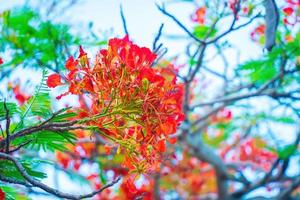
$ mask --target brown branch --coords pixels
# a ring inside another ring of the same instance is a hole
[[[162,23],[159,28],[159,30],[156,36],[155,37],[154,42],[153,40],[152,51],[155,52],[156,52],[161,48],[162,44],[161,44],[157,46],[157,42],[158,42],[162,34],[162,29],[163,31],[164,24]]]
[[[0,181],[12,184],[15,184],[22,185],[28,188],[33,187],[31,184],[27,183],[27,182],[12,178],[6,177],[0,174]]]
[[[11,153],[15,152],[19,150],[30,143],[31,142],[34,140],[29,140],[21,144],[8,152]]]
[[[261,17],[261,14],[259,13],[253,17],[248,21],[245,23],[238,26],[234,27],[237,19],[237,16],[234,16],[234,18],[231,24],[231,25],[228,30],[217,36],[213,39],[209,41],[206,42],[206,44],[211,44],[216,42],[220,39],[227,35],[233,31],[239,30],[240,29],[250,24],[257,18]]]
[[[0,158],[7,160],[12,161],[24,179],[34,187],[37,187],[41,189],[58,197],[63,198],[69,199],[76,200],[93,197],[94,196],[99,193],[100,193],[104,190],[112,186],[118,182],[121,178],[122,177],[119,177],[110,183],[106,185],[98,190],[92,192],[88,194],[82,195],[74,195],[65,193],[58,190],[50,187],[37,180],[33,178],[28,174],[26,170],[18,160],[12,156],[8,155],[9,154],[1,153],[0,151]]]
[[[217,103],[231,103],[240,100],[252,97],[261,96],[266,96],[264,95],[271,96],[275,96],[273,95],[277,94],[277,96],[284,96],[284,94],[279,95],[279,93],[275,93],[275,91],[273,90],[265,91],[268,87],[270,85],[280,78],[281,74],[280,72],[279,74],[263,85],[254,92],[251,92],[246,94],[228,97],[220,98],[216,99],[212,101],[198,104],[191,107],[191,110],[195,109],[195,108],[204,106],[213,105]]]
[[[231,196],[235,198],[240,198],[244,195],[256,189],[264,186],[269,183],[274,182],[281,181],[285,181],[287,177],[284,174],[288,166],[290,156],[284,160],[283,161],[282,168],[276,175],[272,175],[272,174],[275,170],[279,164],[279,162],[282,160],[278,159],[273,163],[273,164],[271,168],[265,175],[263,178],[243,188],[232,193]],[[289,195],[291,191],[292,191],[296,188],[293,187],[298,187],[295,185],[299,185],[298,180],[299,182],[300,177],[296,178],[292,178],[288,178],[288,180],[294,181],[293,182],[290,187],[286,189],[286,192],[282,192],[282,197],[288,197],[285,195]],[[298,132],[297,135],[294,145],[298,146],[298,145],[300,141],[300,132]],[[281,199],[287,199],[285,198],[278,198]]]
[[[58,131],[73,130],[77,129],[81,129],[84,127],[80,126],[72,126],[78,122],[79,121],[75,120],[73,121],[68,122],[52,123],[44,123],[42,122],[41,124],[24,129],[19,131],[14,134],[9,136],[9,140],[11,141],[17,138],[21,137],[37,132],[45,130]],[[3,148],[4,145],[8,145],[7,144],[6,140],[1,140],[0,143],[0,148]]]
[[[201,68],[203,61],[205,53],[205,51],[207,46],[205,43],[201,45],[201,47],[199,57],[194,71],[192,72],[191,73],[190,77],[188,78],[188,82],[192,82],[200,68]]]
[[[5,119],[6,117],[6,137],[5,139],[6,147],[5,149],[6,153],[9,153],[10,143],[10,132],[9,130],[10,126],[10,122],[9,109],[7,108],[6,101],[4,101],[4,108],[6,112]]]
[[[120,7],[120,15],[122,20],[123,30],[124,28],[124,33],[127,35],[129,35],[128,28],[127,30],[127,25],[125,17],[123,10],[123,8],[121,4]]]
[[[298,176],[289,186],[278,195],[277,199],[280,200],[284,199],[288,199],[288,198],[293,191],[300,186],[300,176]]]
[[[204,44],[205,42],[199,39],[192,33],[185,27],[187,26],[185,26],[173,15],[167,11],[166,10],[164,6],[165,5],[159,6],[157,3],[156,5],[157,7],[162,13],[170,18],[177,23],[177,25],[181,28],[192,38],[196,41],[200,43]]]
[[[222,160],[210,147],[203,143],[199,134],[189,134],[187,140],[187,141],[189,145],[192,149],[193,150],[193,154],[199,159],[212,165],[216,173],[217,184],[218,192],[218,199],[221,200],[226,200],[228,196],[228,188],[227,181],[228,179],[227,168],[223,161]]]

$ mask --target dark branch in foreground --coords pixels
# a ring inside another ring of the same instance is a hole
[[[5,100],[4,102],[4,108],[6,112],[5,118],[6,120],[6,141],[5,139],[6,143],[6,147],[5,149],[6,153],[9,153],[10,141],[10,133],[9,129],[10,127],[10,123],[9,108],[8,110]]]
[[[1,153],[0,151],[0,158],[3,159],[8,160],[13,162],[17,169],[26,181],[27,182],[33,186],[31,187],[37,187],[41,189],[58,197],[63,198],[69,199],[76,200],[93,197],[94,196],[99,193],[100,193],[104,190],[112,186],[118,182],[121,178],[122,177],[119,177],[110,183],[106,185],[98,190],[92,192],[88,194],[82,195],[75,195],[64,193],[56,189],[54,189],[46,185],[30,176],[26,171],[26,170],[18,160],[12,156],[8,155],[9,154]],[[14,182],[17,184],[21,184],[21,182]],[[1,180],[3,181],[7,180],[5,179]]]

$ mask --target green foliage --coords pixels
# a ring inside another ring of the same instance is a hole
[[[211,37],[215,36],[215,35],[217,32],[217,30],[215,29],[212,30],[211,27],[203,25],[199,25],[195,27],[194,30],[193,34],[197,37],[197,38],[202,39],[206,37]]]
[[[39,150],[41,149],[45,151],[45,152],[49,151],[53,152],[56,150],[64,151],[67,150],[66,144],[73,144],[76,140],[76,136],[72,133],[65,131],[60,132],[46,131],[40,131],[33,134],[31,134],[21,139],[16,140],[17,144],[25,140],[29,140],[31,141],[27,148],[31,148]]]
[[[0,184],[0,189],[4,192],[6,196],[6,200],[27,200],[31,199],[19,193],[18,192],[16,189],[6,185],[1,185],[1,182]]]
[[[280,49],[276,50],[278,51],[273,51],[265,56],[261,59],[257,60],[249,61],[239,67],[240,70],[245,71],[251,81],[260,84],[262,84],[271,79],[274,78],[279,71],[278,62],[277,58],[279,58],[281,53]]]
[[[77,116],[77,114],[68,110],[71,108],[63,108],[65,109],[60,110],[59,114],[58,114],[50,120],[53,122],[62,122],[67,121],[71,118]]]
[[[18,107],[15,103],[7,102],[6,101],[6,106],[9,111],[9,115],[12,116],[15,114],[18,114],[20,111]],[[0,121],[5,119],[6,113],[6,111],[4,105],[4,101],[0,101]]]
[[[40,84],[37,88],[34,94],[25,104],[20,107],[21,112],[20,121],[17,125],[13,131],[13,132],[20,129],[21,128],[23,128],[24,124],[27,125],[23,122],[30,122],[25,118],[34,117],[40,117],[44,119],[48,117],[51,113],[51,103],[49,93],[49,89],[45,84],[47,71],[44,70],[42,75],[42,79]],[[33,123],[28,123],[29,125]]]
[[[282,148],[279,148],[277,151],[278,155],[280,159],[285,159],[291,156],[296,152],[297,148],[297,146],[293,144],[289,145],[287,145]]]
[[[16,168],[14,164],[10,161],[4,160],[0,160],[0,174],[6,177],[14,178],[15,179],[20,180],[24,180],[23,176],[20,173]],[[26,171],[29,175],[34,177],[40,179],[46,178],[47,176],[45,173],[33,170],[32,164],[33,164],[32,160],[22,160],[21,163],[26,170]]]
[[[256,60],[248,61],[240,66],[239,65],[239,70],[248,77],[251,82],[259,84],[262,84],[275,77],[280,72],[281,68],[282,64],[283,65],[290,60],[294,60],[296,57],[300,55],[300,34],[297,34],[297,35],[294,41],[287,43],[286,45],[278,46],[275,48],[270,52],[262,56],[262,58]],[[295,80],[294,77],[293,80]]]
[[[21,64],[24,67],[29,66],[37,68],[45,67],[49,69],[57,71],[58,70],[63,69],[64,65],[63,63],[70,52],[69,53],[67,47],[79,44],[79,39],[76,37],[70,34],[68,25],[58,24],[48,21],[43,21],[38,13],[27,7],[23,7],[3,12],[0,16],[0,28],[1,32],[0,43],[0,49],[5,51],[10,50],[11,54],[11,58],[9,62],[6,63],[2,66],[17,66]]]

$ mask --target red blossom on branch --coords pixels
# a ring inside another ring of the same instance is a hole
[[[156,165],[160,153],[165,151],[165,144],[170,135],[176,132],[177,127],[184,118],[182,111],[182,106],[183,86],[176,83],[176,72],[171,64],[163,68],[155,68],[150,67],[157,56],[147,48],[138,46],[132,43],[127,36],[122,39],[115,38],[108,41],[108,49],[101,49],[97,55],[92,67],[86,54],[81,46],[79,57],[75,61],[72,56],[67,60],[66,67],[69,71],[67,75],[66,82],[69,86],[69,90],[65,93],[59,96],[59,98],[68,94],[82,95],[90,103],[89,108],[81,108],[77,110],[79,117],[85,117],[97,115],[105,115],[105,117],[101,117],[96,120],[91,120],[86,123],[89,125],[97,126],[103,135],[114,142],[119,144],[122,151],[125,151],[127,156],[123,164],[128,168],[134,172],[143,172],[150,169],[155,170],[158,165]],[[49,76],[47,83],[49,87],[55,87],[61,84],[59,75],[56,74]],[[109,152],[106,147],[106,152]]]
[[[51,88],[57,87],[58,86],[62,84],[60,75],[56,74],[50,74],[52,75],[48,76],[47,82],[47,86]]]
[[[29,100],[31,96],[25,93],[21,90],[20,84],[18,84],[14,85],[13,83],[9,83],[8,86],[9,89],[13,89],[12,90],[14,94],[15,98],[19,104],[20,105],[22,105]]]
[[[200,24],[204,24],[205,23],[206,11],[206,7],[204,6],[202,7],[200,7],[197,9],[192,17],[192,21],[196,22]]]

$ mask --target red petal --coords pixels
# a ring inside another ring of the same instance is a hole
[[[158,151],[162,153],[165,152],[166,148],[166,144],[164,139],[163,139],[159,141],[158,141],[157,145]]]
[[[169,138],[169,140],[168,140],[170,144],[175,144],[177,142],[177,138],[173,137],[174,138]]]
[[[70,70],[75,70],[78,63],[77,59],[75,62],[73,56],[70,56],[66,62],[65,66],[68,70],[72,71]]]
[[[113,146],[110,146],[106,144],[105,143],[104,147],[106,155],[110,155],[112,147]]]
[[[87,54],[83,49],[81,45],[80,45],[79,49],[80,55],[79,53],[79,58],[80,58],[87,55]]]
[[[292,15],[294,11],[295,10],[291,7],[287,7],[283,9],[284,14],[288,16]]]
[[[47,86],[51,88],[55,88],[57,86],[62,84],[60,75],[58,74],[53,74],[49,76],[48,77],[47,82]]]
[[[0,187],[0,199],[6,199],[6,196],[2,189]]]

